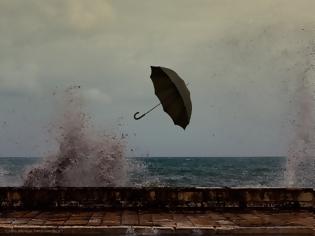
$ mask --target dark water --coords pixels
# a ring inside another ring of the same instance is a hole
[[[22,184],[23,175],[25,170],[30,167],[36,163],[40,160],[39,158],[27,157],[1,157],[0,160],[0,186],[18,186]]]
[[[280,157],[257,157],[253,158],[245,157],[223,157],[199,158],[195,157],[187,158],[177,157],[179,158],[138,158],[137,160],[145,163],[152,179],[158,179],[159,182],[168,186],[202,186],[206,187],[225,186],[231,187],[240,186],[280,186],[283,181],[283,176],[286,158]]]
[[[283,157],[213,157],[209,158],[203,157],[148,157],[144,158],[129,158],[130,162],[134,163],[140,167],[135,167],[129,172],[128,176],[129,182],[125,185],[134,186],[157,186],[192,186],[215,187],[225,186],[230,187],[274,187],[283,186],[285,162],[287,160]],[[0,186],[20,186],[23,182],[23,175],[26,169],[39,162],[41,158],[21,157],[10,157],[6,158],[0,158]]]

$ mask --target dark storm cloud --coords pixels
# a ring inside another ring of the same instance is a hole
[[[0,8],[0,109],[13,107],[29,118],[39,121],[30,125],[24,119],[14,116],[17,128],[12,127],[11,136],[18,136],[17,130],[22,130],[26,134],[42,132],[41,127],[48,122],[54,102],[52,93],[60,91],[70,85],[82,85],[82,94],[86,97],[88,108],[98,125],[108,123],[123,115],[128,125],[127,130],[139,133],[130,143],[150,151],[154,155],[270,155],[283,153],[284,145],[281,127],[287,111],[291,82],[303,71],[309,47],[313,44],[315,19],[313,12],[315,2],[311,0],[297,1],[275,1],[271,0],[257,1],[246,0],[236,1],[219,0],[207,1],[186,1],[182,0],[170,1],[134,1],[122,0],[114,1],[92,0],[31,0],[27,1],[9,0],[1,0]],[[193,100],[193,111],[192,122],[185,134],[173,127],[168,117],[159,110],[141,122],[133,122],[130,114],[137,110],[145,109],[157,101],[153,94],[152,85],[149,78],[149,65],[167,66],[176,70],[185,80],[189,81]],[[2,137],[0,144],[5,153],[37,153],[23,145],[24,149],[17,150]],[[1,119],[11,119],[14,115],[3,112]]]

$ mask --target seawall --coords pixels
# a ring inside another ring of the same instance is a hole
[[[47,188],[23,188],[1,187],[0,192],[0,235],[63,235],[174,235],[282,235],[310,235],[315,236],[314,197],[314,189],[264,188],[169,188],[161,187],[139,188]]]
[[[136,209],[140,209],[190,210],[229,209],[271,209],[294,210],[313,210],[315,207],[315,194],[313,189],[309,188],[208,188],[151,187],[136,188],[130,187],[93,187],[81,188],[73,187],[51,188],[30,188],[0,187],[0,206],[2,210],[43,209]]]

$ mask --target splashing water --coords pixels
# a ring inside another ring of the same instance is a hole
[[[295,109],[294,117],[291,121],[293,128],[293,133],[292,140],[289,146],[287,157],[285,176],[285,186],[310,186],[314,181],[314,173],[315,141],[315,117],[314,110],[315,100],[313,92],[315,91],[313,80],[314,65],[312,61],[312,57],[310,56],[307,62],[306,67],[299,78],[297,79],[296,90],[292,101]],[[313,55],[313,52],[309,55]]]
[[[63,104],[61,120],[52,125],[52,130],[56,139],[59,149],[56,154],[47,156],[42,163],[28,170],[25,175],[24,186],[34,187],[75,186],[73,187],[95,186],[121,186],[127,183],[128,162],[125,158],[125,151],[126,143],[123,138],[119,138],[114,134],[106,134],[108,133],[99,134],[93,132],[89,122],[90,118],[83,111],[83,100],[79,92],[79,85],[66,90],[63,99]]]

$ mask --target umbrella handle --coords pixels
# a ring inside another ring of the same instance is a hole
[[[141,112],[136,112],[134,115],[134,119],[137,120],[141,119],[142,118],[147,114],[154,110],[156,108],[162,104],[160,103],[159,103],[146,112],[138,117],[136,116]]]
[[[141,119],[142,118],[147,114],[145,113],[138,117],[136,116],[141,112],[136,112],[134,115],[134,119],[137,120]]]

